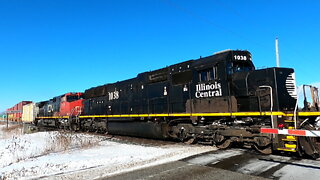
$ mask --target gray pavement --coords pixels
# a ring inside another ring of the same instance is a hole
[[[116,180],[128,180],[132,179],[151,180],[186,180],[190,179],[195,180],[237,180],[241,179],[250,180],[261,180],[265,179],[265,178],[244,174],[239,173],[212,167],[197,165],[182,161],[177,161],[169,163],[160,165],[134,171],[109,177],[103,178],[101,179]]]
[[[198,180],[234,180],[245,179],[251,180],[256,179],[258,180],[268,178],[273,179],[288,180],[286,179],[295,180],[307,179],[310,180],[319,180],[320,176],[319,172],[320,168],[320,159],[315,160],[309,159],[300,159],[289,156],[269,155],[262,155],[252,150],[236,149],[227,149],[229,150],[216,151],[200,154],[177,161],[161,165],[150,167],[112,176],[106,177],[101,179],[121,180],[134,179],[149,179],[156,180],[163,179],[186,180],[191,179]]]

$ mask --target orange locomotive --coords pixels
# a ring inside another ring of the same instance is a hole
[[[76,116],[82,113],[83,111],[83,97],[82,99],[83,93],[78,92],[76,93],[68,93],[62,96],[61,99],[59,115],[62,116]]]

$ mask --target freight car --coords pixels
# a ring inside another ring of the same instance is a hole
[[[180,140],[189,143],[198,142],[208,144],[214,144],[221,148],[226,148],[233,144],[255,147],[259,151],[263,153],[270,153],[274,150],[304,153],[316,157],[319,153],[318,138],[306,137],[294,133],[300,129],[315,128],[316,117],[320,115],[320,112],[302,113],[297,112],[297,95],[294,70],[290,68],[269,68],[256,70],[252,60],[250,52],[237,50],[226,50],[213,55],[195,60],[190,60],[153,71],[139,74],[134,78],[123,81],[108,84],[88,89],[84,92],[83,106],[84,110],[80,113],[67,115],[67,119],[56,114],[48,108],[60,103],[61,97],[39,104],[40,112],[35,124],[49,125],[51,121],[54,126],[58,127],[65,124],[75,130],[97,130],[114,134],[146,137],[153,138],[167,138]],[[285,130],[288,133],[277,133],[278,128]]]
[[[36,105],[36,103],[28,103],[30,104],[23,105],[22,116],[22,122],[26,123],[30,123],[34,122],[35,119],[38,114],[39,109]]]
[[[33,102],[31,101],[22,101],[18,103],[14,106],[6,110],[7,116],[8,116],[8,120],[12,121],[21,122],[22,120],[23,106],[29,104]]]

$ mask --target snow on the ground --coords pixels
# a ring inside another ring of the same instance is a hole
[[[319,169],[310,170],[310,168],[303,167],[291,165],[287,165],[274,173],[273,176],[275,177],[279,177],[280,180],[288,180],[286,179],[295,180],[299,180],[303,179],[312,180],[319,180]]]
[[[258,175],[264,172],[269,170],[270,169],[279,165],[280,163],[269,162],[267,161],[262,161],[258,159],[252,159],[247,162],[247,164],[242,167],[238,169],[237,168],[237,172],[239,172],[245,174]]]
[[[99,141],[99,137],[98,139],[88,135],[83,135],[66,133],[54,131],[55,132],[40,132],[32,134],[27,134],[20,136],[12,136],[12,138],[0,140],[0,168],[3,168],[17,162],[32,158],[39,156],[45,155],[54,152],[58,152],[63,151],[69,149],[81,148],[84,144],[88,145]]]
[[[280,180],[284,180],[288,179],[297,180],[303,179],[312,180],[318,180],[320,179],[319,175],[320,167],[320,163],[319,159],[317,160],[313,160],[303,159],[303,160],[296,162],[291,163],[293,164],[289,164],[278,170],[273,174],[273,176],[279,178]]]
[[[127,143],[123,143],[107,139],[103,136],[91,135],[80,133],[73,134],[71,133],[52,131],[54,132],[41,132],[30,134],[22,134],[14,135],[9,138],[0,138],[0,179],[27,179],[53,177],[63,179],[77,179],[98,178],[139,168],[172,161],[187,157],[196,154],[214,150],[214,148],[209,146],[187,146],[183,144],[155,145],[149,145],[147,146]]]

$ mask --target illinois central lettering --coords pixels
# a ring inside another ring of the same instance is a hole
[[[216,82],[212,84],[204,84],[206,83],[198,84],[196,86],[196,90],[195,97],[198,98],[216,97],[222,96],[222,94],[221,83]]]

